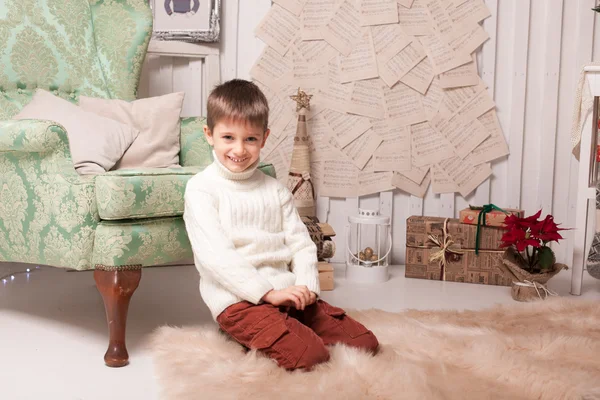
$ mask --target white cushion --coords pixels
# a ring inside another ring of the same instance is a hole
[[[81,96],[78,103],[83,109],[131,126],[140,131],[140,134],[113,169],[122,169],[146,167],[161,168],[179,167],[180,139],[180,118],[185,92],[179,92],[155,97],[141,99],[130,102],[117,99],[104,99]]]
[[[18,120],[27,119],[50,120],[62,125],[66,130],[69,141],[69,145],[74,166],[79,174],[100,174],[111,169],[123,155],[139,134],[139,131],[129,126],[84,110],[76,105],[41,89],[37,89],[31,101],[13,118]]]

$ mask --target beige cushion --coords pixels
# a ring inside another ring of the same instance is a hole
[[[41,89],[37,89],[30,103],[25,106],[13,119],[36,119],[53,121],[63,126],[66,130],[69,141],[69,145],[74,166],[79,174],[100,174],[111,169],[123,155],[138,135],[139,131],[129,126],[84,110],[76,105]]]
[[[85,110],[129,125],[139,130],[140,134],[113,169],[126,169],[143,167],[168,168],[179,166],[180,139],[180,116],[184,98],[184,91],[161,96],[136,100],[131,102],[117,99],[110,100],[80,96],[79,105]]]

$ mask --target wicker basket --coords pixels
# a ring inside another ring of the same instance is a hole
[[[514,249],[510,248],[505,251],[502,262],[515,276],[520,282],[526,281],[535,282],[546,284],[548,280],[557,274],[563,269],[569,269],[565,264],[558,263],[554,263],[552,269],[544,273],[532,274],[521,268],[522,262]]]

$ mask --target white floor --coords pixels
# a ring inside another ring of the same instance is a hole
[[[175,326],[212,323],[207,309],[202,302],[197,289],[198,278],[196,270],[192,266],[144,269],[139,289],[133,297],[129,312],[127,338],[131,365],[118,369],[112,369],[104,366],[102,359],[107,343],[107,330],[102,301],[96,289],[91,272],[71,272],[43,266],[29,274],[17,274],[5,283],[0,283],[0,400],[27,399],[112,399],[140,399],[149,400],[158,398],[157,386],[153,378],[152,360],[143,340],[157,327],[166,324]],[[473,309],[491,306],[497,303],[512,303],[510,288],[412,279],[405,279],[403,267],[393,267],[391,281],[378,285],[366,286],[348,282],[343,277],[343,267],[336,268],[336,290],[322,293],[325,300],[345,308],[378,308],[390,311],[399,311],[407,308],[430,309],[448,308],[461,309]],[[563,296],[569,296],[571,270],[562,272],[551,281],[549,287]],[[592,279],[586,271],[582,298],[600,299],[600,281]],[[0,264],[0,276],[13,271],[24,271],[28,266],[13,264]]]

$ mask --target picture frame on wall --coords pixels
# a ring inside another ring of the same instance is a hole
[[[218,42],[220,34],[220,6],[221,0],[149,0],[153,15],[153,38],[160,40],[172,40],[190,42]]]

